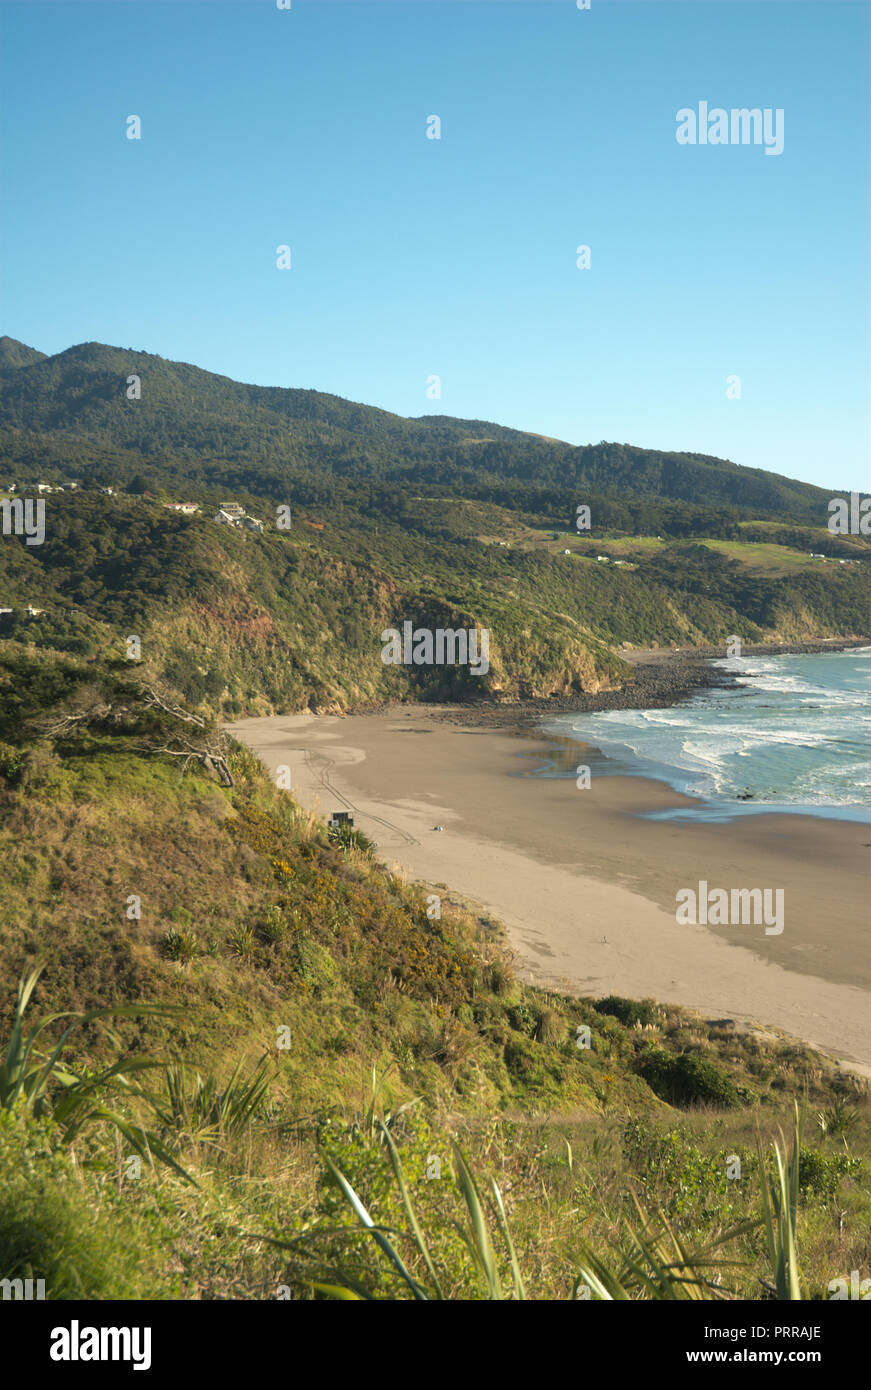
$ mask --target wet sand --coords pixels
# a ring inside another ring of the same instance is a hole
[[[579,745],[522,730],[479,728],[445,722],[438,710],[399,707],[380,713],[345,716],[277,716],[242,720],[228,727],[272,768],[290,765],[293,793],[302,804],[322,814],[349,809],[387,864],[400,864],[412,878],[462,894],[500,918],[529,975],[584,994],[648,997],[701,1010],[705,1015],[772,1026],[871,1072],[871,962],[867,825],[788,814],[756,814],[725,824],[644,821],[637,813],[696,804],[664,784],[644,778],[597,776],[593,759],[580,756]],[[676,923],[675,894],[704,880],[715,887],[784,889],[784,931],[767,937],[763,925],[712,927]],[[590,761],[593,772],[591,788],[580,790],[573,779],[529,776],[554,756],[569,765]]]

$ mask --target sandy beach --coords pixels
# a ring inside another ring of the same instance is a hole
[[[631,777],[593,777],[589,789],[579,789],[574,779],[530,776],[551,757],[579,763],[578,746],[525,730],[479,728],[446,722],[438,708],[399,707],[383,713],[343,716],[279,716],[241,720],[226,728],[258,753],[270,770],[290,766],[293,793],[302,804],[322,814],[349,809],[387,864],[401,864],[410,877],[469,898],[502,921],[527,975],[585,994],[648,997],[701,1010],[706,1017],[773,1026],[871,1074],[871,955],[868,926],[868,825],[796,815],[759,814],[725,824],[644,821],[637,813],[694,804],[661,782]],[[678,925],[674,895],[702,880],[714,887],[784,889],[784,931],[766,936],[763,926]]]

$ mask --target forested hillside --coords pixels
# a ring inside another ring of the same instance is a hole
[[[337,475],[362,479],[451,484],[465,491],[486,482],[614,492],[634,498],[658,498],[760,513],[782,513],[820,524],[830,492],[779,475],[696,454],[663,452],[609,442],[579,447],[486,422],[431,415],[413,420],[313,390],[256,387],[136,350],[86,342],[48,358],[7,337],[0,353],[0,442],[13,462],[25,462],[45,449],[44,466],[54,462],[84,475],[110,466],[119,482],[129,482],[136,457],[154,481],[163,474],[246,487],[265,495],[280,489],[287,474]],[[128,377],[139,377],[141,398],[128,400]]]
[[[868,630],[867,538],[830,535],[823,491],[717,460],[605,444],[580,449],[485,423],[437,417],[410,420],[313,391],[253,387],[145,354],[88,343],[49,358],[8,338],[0,340],[0,485],[12,508],[20,498],[44,506],[44,540],[32,544],[11,515],[0,558],[0,638],[81,656],[122,656],[135,636],[143,669],[187,698],[229,715],[303,708],[331,709],[400,698],[563,698],[618,686],[632,678],[622,654],[630,647],[716,645],[735,633],[750,642],[857,635]],[[491,647],[487,673],[474,676],[467,666],[384,665],[381,632],[407,622],[417,628],[487,630]],[[216,522],[218,508],[230,501],[263,523],[260,532]],[[170,509],[179,500],[199,505],[193,516]]]
[[[768,638],[791,641],[824,635],[856,636],[867,626],[868,562],[820,562],[793,550],[748,542],[560,537],[520,522],[516,513],[493,507],[410,504],[394,521],[336,507],[295,511],[289,532],[278,531],[263,499],[246,503],[269,528],[260,535],[217,523],[208,507],[191,517],[177,515],[155,498],[66,492],[45,497],[45,542],[29,547],[24,536],[3,538],[0,559],[0,638],[81,656],[124,657],[129,637],[138,637],[143,668],[187,697],[229,715],[305,708],[328,709],[397,698],[449,699],[565,696],[617,686],[632,675],[620,652],[627,646],[717,644],[734,633],[753,643]],[[489,671],[476,677],[467,666],[387,666],[381,661],[382,632],[408,621],[421,628],[486,629],[490,634]],[[614,563],[596,558],[606,550]]]

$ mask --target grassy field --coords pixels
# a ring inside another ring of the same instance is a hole
[[[559,556],[566,548],[579,557],[595,561],[598,554],[637,563],[668,548],[671,543],[656,537],[624,537],[604,535],[590,538],[577,533],[566,532],[553,539],[551,533],[531,531],[512,542],[524,548],[540,549]],[[790,548],[770,543],[730,541],[702,538],[697,542],[735,561],[752,573],[778,575],[817,567],[822,563],[838,563],[831,561],[821,562]]]

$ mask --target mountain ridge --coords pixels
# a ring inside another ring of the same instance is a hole
[[[252,486],[268,492],[284,469],[361,478],[436,481],[444,477],[509,480],[548,486],[571,486],[712,505],[736,506],[823,520],[831,491],[781,474],[690,451],[657,450],[618,442],[577,445],[486,421],[442,415],[406,416],[311,388],[259,386],[144,351],[89,341],[48,356],[6,337],[0,349],[0,425],[30,435],[67,440],[139,453],[203,459],[210,479],[220,481],[221,463],[249,458]],[[127,377],[140,376],[142,399],[127,400]]]

